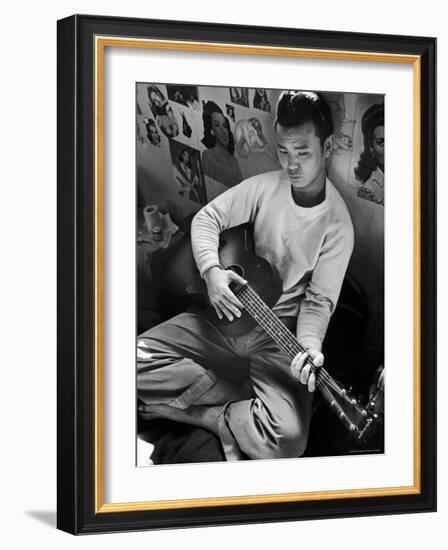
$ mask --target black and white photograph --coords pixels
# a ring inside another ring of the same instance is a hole
[[[156,210],[169,219],[170,242],[149,248],[137,238],[137,354],[136,377],[137,407],[137,466],[251,460],[264,460],[378,454],[387,452],[384,443],[385,371],[384,352],[384,95],[374,94],[257,88],[252,110],[247,103],[247,88],[230,88],[237,107],[232,116],[222,99],[229,87],[165,85],[169,99],[183,104],[189,89],[203,99],[201,112],[192,112],[193,143],[187,146],[173,133],[149,160],[144,151],[137,155],[137,220]],[[137,83],[137,119],[142,116],[142,99],[147,97],[165,113],[163,84]]]
[[[271,112],[271,104],[268,98],[267,90],[259,88],[254,90],[253,105],[254,108],[267,112]]]
[[[155,85],[150,85],[147,90],[147,98],[150,109],[162,133],[168,138],[173,138],[179,134],[179,124],[171,106],[168,102],[164,94],[159,87]]]
[[[206,196],[202,173],[199,151],[193,149],[171,139],[170,144],[170,149],[172,160],[173,171],[178,190],[178,194],[203,206],[206,202]]]
[[[170,100],[188,107],[196,110],[200,109],[198,90],[196,86],[180,85],[171,84],[167,84],[167,95]]]
[[[225,105],[226,109],[226,114],[233,123],[235,123],[235,110],[234,106],[227,104]]]
[[[229,89],[231,102],[244,107],[249,107],[248,90],[247,88],[239,87],[230,87]]]

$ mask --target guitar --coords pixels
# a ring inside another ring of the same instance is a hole
[[[163,269],[163,285],[173,294],[188,295],[200,300],[202,306],[199,313],[219,328],[222,333],[228,336],[242,335],[252,329],[255,325],[259,325],[291,360],[298,354],[306,351],[297,340],[295,336],[280,320],[271,309],[282,295],[282,285],[278,272],[267,260],[255,255],[253,236],[250,224],[245,224],[222,232],[220,236],[219,253],[221,267],[235,271],[249,283],[244,285],[233,283],[229,286],[244,307],[241,317],[230,321],[226,318],[219,319],[208,301],[206,282],[201,278],[192,254],[190,237],[186,237],[170,249],[165,259]],[[307,361],[316,374],[316,387],[347,430],[349,435],[362,447],[366,445],[382,423],[383,413],[382,393],[378,391],[371,395],[366,406],[362,406],[354,396],[323,367],[315,368],[309,357]]]

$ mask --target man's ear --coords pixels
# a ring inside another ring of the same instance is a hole
[[[332,135],[331,135],[326,138],[326,139],[323,146],[323,151],[326,159],[330,157],[333,147],[333,140],[334,136]]]

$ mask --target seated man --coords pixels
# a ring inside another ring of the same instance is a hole
[[[288,92],[280,95],[274,124],[281,170],[253,176],[225,192],[203,208],[194,218],[191,233],[194,258],[207,286],[209,299],[218,317],[232,319],[241,315],[242,304],[228,286],[231,282],[246,283],[233,271],[220,268],[218,253],[219,235],[223,230],[249,222],[254,226],[255,253],[265,258],[276,268],[282,281],[283,292],[273,310],[288,327],[295,331],[298,341],[308,352],[299,354],[291,361],[259,326],[244,335],[229,338],[210,322],[196,314],[184,313],[147,331],[138,337],[137,391],[140,402],[139,412],[144,419],[165,418],[202,427],[219,436],[227,460],[299,457],[306,448],[311,411],[312,396],[316,383],[314,371],[306,361],[309,355],[316,367],[323,365],[322,344],[330,317],[335,308],[353,246],[353,228],[345,203],[326,175],[327,160],[331,153],[333,126],[330,107],[318,92]],[[223,366],[246,356],[250,363],[249,380],[243,385],[230,384],[219,375]]]

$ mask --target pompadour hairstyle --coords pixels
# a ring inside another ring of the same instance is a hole
[[[330,107],[327,102],[321,94],[317,92],[301,91],[286,91],[281,94],[277,104],[277,109],[274,127],[281,126],[288,129],[303,125],[308,122],[312,122],[315,127],[316,134],[319,138],[322,146],[327,138],[333,134],[334,126]]]

